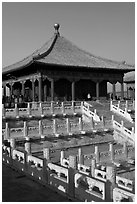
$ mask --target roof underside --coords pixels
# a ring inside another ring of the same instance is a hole
[[[124,82],[128,82],[126,83],[131,82],[135,82],[135,71],[131,72],[130,72],[126,74],[125,74],[124,78]]]
[[[124,63],[110,60],[95,56],[91,54],[80,49],[72,43],[63,37],[59,35],[55,34],[52,38],[39,49],[37,50],[31,55],[21,61],[7,67],[3,68],[2,73],[3,71],[3,74],[22,69],[27,66],[28,66],[34,62],[38,62],[46,64],[50,64],[66,66],[79,67],[79,68],[84,67],[86,67],[92,69],[113,69],[120,70],[124,72],[132,71],[135,69],[134,66],[128,65]]]

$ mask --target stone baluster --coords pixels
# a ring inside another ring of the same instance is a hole
[[[94,154],[95,154],[96,163],[99,163],[100,158],[99,157],[99,150],[98,146],[95,146],[95,150]]]
[[[30,118],[32,117],[31,112],[30,103],[28,103],[27,110],[27,112]]]
[[[6,116],[6,111],[3,103],[2,106],[2,117],[5,118]]]
[[[17,103],[15,103],[15,114],[16,118],[19,118],[19,110],[17,106]]]

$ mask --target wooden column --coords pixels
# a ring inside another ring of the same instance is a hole
[[[115,84],[114,82],[113,84],[113,100],[115,100],[116,93]]]
[[[3,96],[6,97],[6,85],[3,85]]]
[[[39,89],[39,102],[43,101],[42,100],[42,81],[41,76],[39,76],[38,81],[39,87],[38,85]]]
[[[71,86],[72,88],[72,101],[75,101],[75,81],[73,81]]]
[[[44,88],[44,101],[47,101],[47,85],[45,83]]]
[[[14,95],[13,94],[13,83],[10,83],[10,96]]]
[[[25,92],[25,81],[20,82],[22,83],[22,92],[23,100],[24,102]]]
[[[99,100],[99,82],[96,82],[96,100]]]
[[[125,99],[124,98],[124,83],[122,81],[121,86],[121,100]]]
[[[51,83],[51,101],[54,101],[54,80],[52,78]]]
[[[35,99],[35,80],[34,79],[30,80],[32,81],[32,100],[34,103]]]

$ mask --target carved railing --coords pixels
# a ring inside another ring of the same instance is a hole
[[[88,104],[90,103],[84,102],[83,101],[82,110],[82,114],[87,116],[89,119],[90,121],[92,117],[94,121],[98,121],[99,123],[100,119],[100,118],[97,114],[95,109],[93,113],[93,111],[91,111],[92,105]]]
[[[113,191],[113,202],[135,202],[135,194],[123,189],[119,188],[114,188]]]
[[[133,120],[131,116],[127,111],[127,108],[124,109],[126,110],[121,110],[123,109],[119,108],[119,105],[113,105],[111,100],[110,107],[110,111],[112,111],[117,114],[118,114],[131,122],[133,122]]]
[[[43,116],[47,114],[53,115],[54,114],[72,114],[81,113],[81,102],[79,101],[66,101],[61,103],[59,102],[50,102],[36,103],[32,102],[30,103],[26,103],[27,108],[18,108],[18,106],[19,105],[15,104],[15,108],[4,108],[4,104],[2,107],[2,116],[5,117],[9,116],[16,117],[23,116],[27,116],[31,117],[31,115],[41,115]]]
[[[124,137],[128,137],[126,138],[133,140],[131,141],[135,142],[135,136],[134,131],[131,131],[123,126],[123,125],[114,120],[113,121],[113,128],[119,131],[123,134],[126,136]]]
[[[3,145],[3,162],[5,162],[10,165],[10,166],[18,169],[19,170],[24,171],[24,173],[31,176],[33,180],[37,179],[36,180],[42,183],[45,183],[49,185],[54,187],[57,191],[68,195],[72,197],[74,197],[81,201],[101,201],[101,200],[105,201],[106,197],[106,183],[107,178],[106,177],[106,169],[103,165],[100,169],[95,169],[95,176],[94,178],[88,175],[86,175],[88,169],[88,171],[90,171],[90,167],[83,165],[79,164],[78,168],[79,172],[74,169],[70,168],[70,163],[68,168],[49,162],[44,163],[44,160],[37,157],[33,155],[27,154],[24,152],[14,149],[11,152],[10,147]],[[129,192],[133,192],[133,181],[117,176],[116,177],[116,182],[120,188],[126,189],[124,190],[121,189],[121,192],[124,192],[126,196],[132,195],[134,201],[134,194]],[[82,167],[83,169],[80,168]]]

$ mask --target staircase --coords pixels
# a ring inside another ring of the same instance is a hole
[[[94,101],[91,101],[89,102],[92,107],[91,111],[92,110],[93,112],[95,108],[97,111],[96,110],[97,115],[101,116],[99,117],[104,116],[105,121],[106,120],[110,120],[112,119],[112,115],[114,115],[114,119],[119,123],[121,123],[122,120],[124,123],[124,127],[128,128],[129,129],[130,129],[135,126],[135,124],[131,122],[130,122],[123,117],[118,115],[119,114],[113,113],[115,112],[110,111],[110,102],[107,101],[102,103]]]

